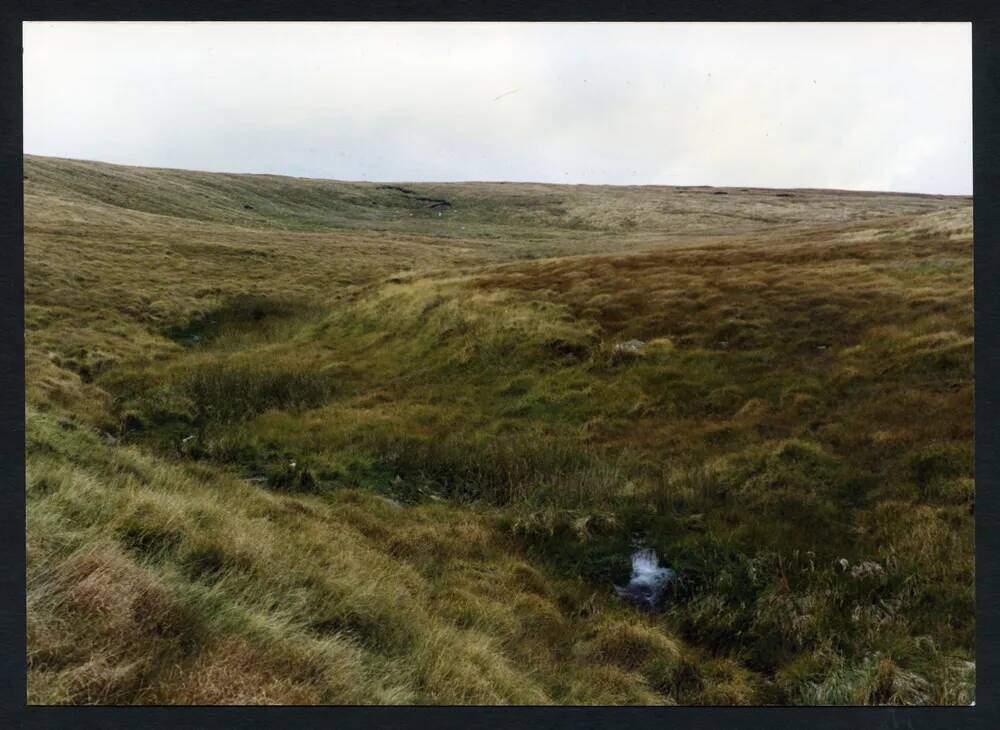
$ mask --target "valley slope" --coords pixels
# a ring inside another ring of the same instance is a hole
[[[969,704],[974,691],[972,199],[839,191],[685,187],[564,186],[517,183],[363,183],[151,169],[25,156],[29,701],[47,703]],[[611,586],[628,578],[630,553],[651,546],[682,577],[666,611],[646,615],[617,600]]]

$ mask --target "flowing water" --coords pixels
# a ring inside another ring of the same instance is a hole
[[[658,558],[654,550],[645,549],[635,552],[632,556],[632,574],[629,582],[625,587],[615,586],[615,590],[618,596],[635,604],[643,610],[657,610],[663,607],[668,589],[677,577],[675,571],[659,564]]]

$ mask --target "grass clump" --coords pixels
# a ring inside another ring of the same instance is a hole
[[[302,369],[273,369],[254,367],[248,364],[236,364],[214,363],[194,370],[180,378],[180,389],[195,404],[196,416],[202,422],[243,420],[271,409],[299,410],[320,404],[335,392],[336,383],[328,374]]]

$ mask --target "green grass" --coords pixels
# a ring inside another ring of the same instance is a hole
[[[811,191],[736,190],[568,187],[503,184],[400,185],[414,194],[368,184],[164,171],[28,157],[26,164],[26,255],[29,430],[29,689],[32,702],[968,704],[974,693],[974,520],[971,217],[968,199]],[[610,585],[627,579],[634,545],[652,546],[682,577],[668,611],[646,616],[616,601]],[[416,197],[451,201],[439,222]],[[633,338],[646,343],[634,353],[617,346]]]

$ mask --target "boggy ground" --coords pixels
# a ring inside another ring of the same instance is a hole
[[[283,703],[595,703],[968,704],[974,690],[973,439],[971,200],[930,196],[699,188],[610,188],[492,183],[384,185],[153,170],[30,157],[26,161],[29,698],[32,702]],[[644,615],[615,599],[611,586],[626,579],[636,546],[651,546],[682,577],[665,613]]]

